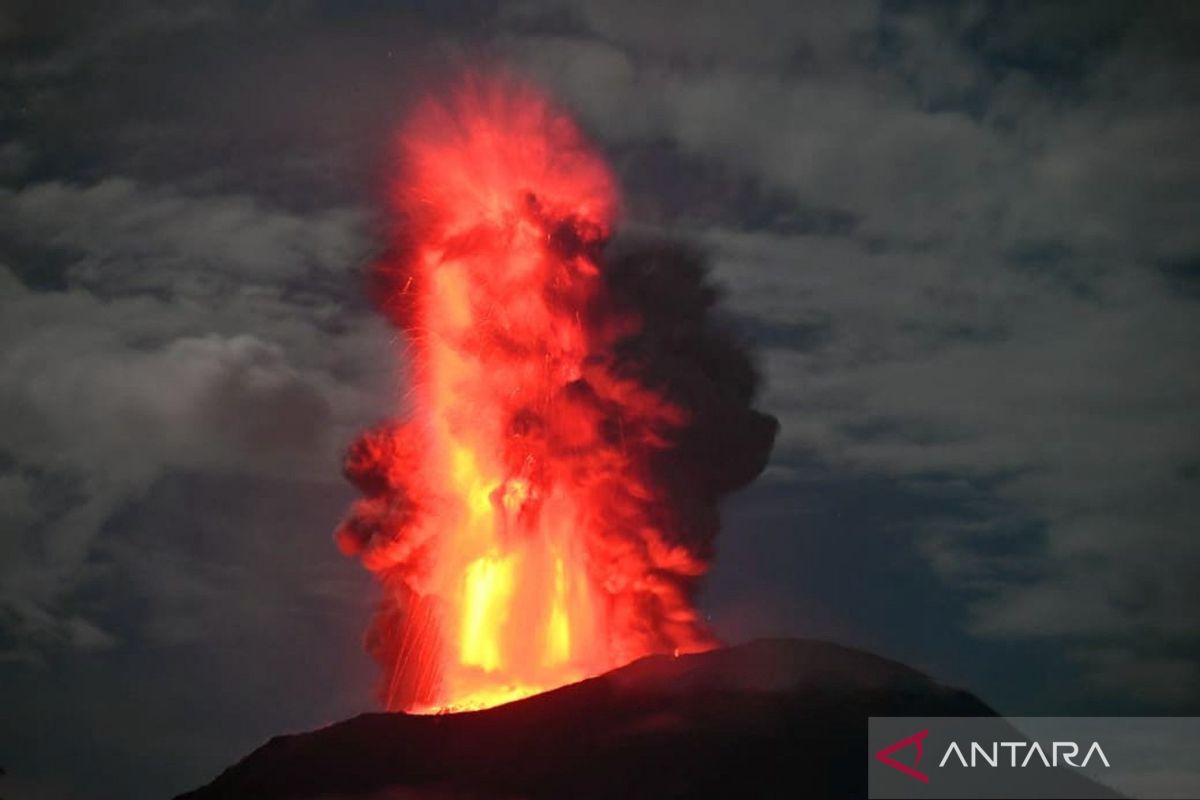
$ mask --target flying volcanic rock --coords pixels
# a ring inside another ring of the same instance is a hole
[[[763,640],[740,646],[678,657],[652,656],[595,678],[488,710],[434,715],[367,714],[314,732],[275,738],[210,783],[179,800],[339,798],[343,800],[449,800],[453,798],[553,800],[700,798],[849,798],[866,796],[866,721],[869,716],[990,716],[995,713],[969,693],[944,686],[899,663],[833,644],[796,640]]]
[[[454,91],[420,105],[398,138],[397,166],[387,208],[389,251],[372,270],[372,295],[395,328],[410,385],[395,418],[363,434],[348,452],[345,474],[363,493],[335,534],[338,546],[378,576],[384,592],[366,644],[382,667],[381,700],[390,711],[482,708],[579,680],[650,654],[696,652],[718,644],[693,603],[702,578],[712,563],[720,497],[752,480],[765,466],[778,426],[774,418],[753,408],[759,380],[748,352],[714,315],[718,295],[695,252],[672,244],[614,244],[618,196],[609,168],[569,118],[532,88],[510,79],[472,77]]]

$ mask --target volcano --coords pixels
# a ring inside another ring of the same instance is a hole
[[[205,786],[182,796],[179,800],[342,798],[346,800],[457,800],[461,798],[606,798],[865,797],[868,716],[990,716],[996,713],[970,693],[943,685],[908,666],[865,652],[815,640],[773,639],[688,655],[647,657],[596,677],[486,710],[440,714],[370,713],[316,731],[274,738]]]

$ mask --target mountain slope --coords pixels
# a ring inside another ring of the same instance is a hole
[[[593,798],[862,797],[866,795],[866,720],[871,715],[994,715],[988,707],[969,693],[946,687],[896,662],[828,643],[797,640],[762,640],[735,647],[681,657],[650,657],[598,677],[487,711],[427,716],[369,713],[313,732],[274,738],[208,785],[182,796],[188,800],[303,798],[438,798]]]

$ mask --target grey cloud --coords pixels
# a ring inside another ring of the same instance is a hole
[[[10,513],[24,534],[6,540],[0,589],[11,657],[27,657],[58,646],[90,648],[111,643],[114,634],[75,610],[70,598],[76,591],[107,579],[96,555],[104,522],[170,470],[202,470],[247,476],[317,477],[335,481],[340,451],[353,430],[383,414],[394,376],[383,328],[365,315],[353,293],[355,271],[368,251],[361,213],[339,208],[300,216],[241,196],[191,195],[114,178],[89,186],[49,183],[3,192],[4,228],[27,275],[51,258],[60,265],[63,289],[54,292],[29,288],[5,270],[0,330],[0,406],[5,412],[0,444],[9,462],[5,486],[17,502]],[[60,491],[54,487],[71,487],[51,503],[34,500]]]
[[[607,14],[585,5],[586,36],[522,34],[509,40],[509,51],[573,103],[594,128],[619,141],[633,137],[670,139],[686,151],[727,162],[811,205],[848,209],[862,218],[862,234],[896,242],[967,242],[979,246],[1068,241],[1093,253],[1150,252],[1160,257],[1196,252],[1194,170],[1188,144],[1199,135],[1188,71],[1197,69],[1177,56],[1162,57],[1140,31],[1161,25],[1152,16],[1121,39],[1102,25],[1093,37],[1111,46],[1092,51],[1094,64],[1070,94],[1040,84],[1033,67],[1010,56],[1007,70],[968,48],[966,33],[1011,40],[997,49],[1025,53],[1046,31],[1006,32],[986,15],[969,15],[950,26],[916,13],[882,16],[875,12],[813,13],[790,33],[785,19],[770,37],[761,30],[740,38],[731,16],[757,26],[774,16],[682,14],[686,25],[605,25]],[[823,58],[792,73],[756,69],[717,49],[702,69],[671,60],[670,53],[636,45],[639,34],[660,43],[681,35],[689,53],[704,52],[704,41],[764,55],[780,42],[823,43]]]
[[[1153,13],[1129,4],[1110,4],[1080,22],[1077,10],[1051,5],[1023,15],[999,6],[893,9],[858,7],[795,16],[681,14],[682,24],[584,3],[572,5],[572,24],[539,30],[532,22],[507,40],[509,51],[561,93],[608,142],[656,141],[698,163],[721,163],[801,207],[839,209],[854,224],[791,237],[763,229],[748,203],[734,203],[723,220],[663,219],[662,224],[709,241],[736,311],[765,342],[770,408],[783,420],[783,448],[850,474],[877,473],[935,483],[952,474],[988,485],[959,497],[989,503],[981,519],[929,520],[917,539],[930,564],[950,583],[973,592],[970,629],[980,637],[1069,639],[1096,656],[1095,685],[1107,690],[1149,674],[1173,674],[1193,692],[1196,678],[1171,653],[1196,635],[1197,603],[1188,588],[1200,554],[1192,543],[1197,487],[1184,473],[1200,451],[1193,411],[1200,403],[1193,344],[1200,334],[1193,300],[1175,292],[1161,271],[1200,253],[1196,219],[1197,62],[1183,46],[1197,19],[1181,5]],[[786,481],[786,462],[773,472]]]
[[[623,174],[629,229],[647,225],[708,243],[737,322],[763,346],[770,410],[784,418],[780,456],[762,479],[783,496],[818,471],[834,486],[860,486],[878,479],[936,499],[937,516],[896,518],[945,585],[938,597],[966,599],[966,625],[984,653],[1007,649],[1067,659],[1101,693],[1178,708],[1197,703],[1194,521],[1197,491],[1195,296],[1178,292],[1196,258],[1196,14],[1193,3],[992,4],[567,2],[435,4],[416,10],[315,2],[165,4],[7,3],[0,12],[0,92],[0,363],[0,661],[13,719],[72,734],[85,759],[64,758],[61,740],[4,742],[8,761],[113,798],[184,790],[272,733],[335,719],[365,706],[370,667],[356,661],[367,592],[361,573],[330,548],[327,536],[347,498],[335,475],[341,448],[360,428],[403,405],[404,382],[386,331],[363,307],[357,267],[373,255],[364,194],[383,190],[388,136],[408,100],[479,46],[513,60],[577,112]],[[789,583],[746,596],[747,631],[775,633],[792,618],[831,619],[818,630],[854,635],[854,624]],[[739,583],[769,571],[760,557],[733,564]],[[780,514],[779,529],[803,529],[806,519]]]
[[[1188,533],[1196,512],[1196,485],[1183,472],[1198,450],[1193,410],[1200,402],[1200,387],[1190,366],[1198,331],[1193,300],[1173,296],[1151,269],[1133,266],[1093,286],[1101,299],[1080,297],[1038,275],[1009,270],[994,262],[987,283],[998,335],[976,339],[930,329],[929,322],[947,317],[933,291],[955,272],[930,256],[850,255],[853,245],[829,246],[817,242],[813,253],[844,254],[794,266],[789,280],[783,264],[760,274],[775,276],[762,288],[744,275],[759,274],[742,250],[723,263],[747,307],[784,316],[786,302],[830,315],[831,341],[812,352],[777,348],[768,353],[769,407],[783,419],[783,445],[845,468],[908,476],[955,475],[988,479],[990,500],[1012,509],[1002,514],[991,508],[984,527],[928,522],[921,541],[932,564],[947,580],[976,592],[971,630],[993,637],[1068,637],[1121,644],[1129,658],[1163,659],[1159,651],[1193,639],[1199,607],[1190,586],[1200,552]],[[795,244],[779,249],[777,257],[791,258]],[[823,270],[840,270],[835,282]]]
[[[630,173],[658,152],[671,153],[679,203],[663,202],[654,222],[709,241],[737,313],[769,348],[764,360],[786,447],[846,476],[875,472],[944,487],[949,473],[987,486],[951,495],[987,505],[985,520],[930,520],[917,541],[939,575],[976,593],[970,625],[980,636],[1067,638],[1095,657],[1097,685],[1112,688],[1151,676],[1187,678],[1174,653],[1196,616],[1183,579],[1196,556],[1188,530],[1194,515],[1196,449],[1193,304],[1172,292],[1157,270],[1196,258],[1196,64],[1183,48],[1196,19],[1182,4],[1141,12],[1135,4],[1107,4],[1086,14],[1054,4],[1019,11],[983,3],[948,8],[861,3],[669,4],[575,2],[503,4],[494,45],[562,95]],[[0,41],[37,40],[3,79],[11,97],[0,164],[13,186],[0,192],[0,229],[6,240],[3,283],[0,488],[6,524],[26,533],[4,539],[5,628],[29,647],[102,646],[114,633],[75,605],[72,594],[133,565],[136,554],[97,532],[174,470],[251,476],[325,476],[353,430],[402,398],[385,330],[363,315],[354,267],[370,255],[368,220],[343,185],[337,202],[307,189],[364,181],[351,154],[375,147],[421,71],[390,52],[412,44],[447,47],[423,28],[312,4],[271,3],[249,18],[231,4],[211,3],[185,13],[135,5],[68,25],[68,13],[0,16]],[[200,637],[224,587],[246,587],[219,567],[179,573],[169,548],[131,580],[165,601],[155,636]],[[630,204],[639,214],[670,188],[650,184]],[[247,29],[277,36],[259,53]],[[790,480],[786,458],[769,469],[772,480]],[[224,39],[185,39],[198,30]]]
[[[220,278],[244,284],[275,282],[314,270],[345,274],[347,267],[361,264],[364,252],[365,217],[359,209],[333,208],[305,216],[267,207],[249,196],[189,196],[172,189],[142,186],[127,179],[109,178],[86,187],[55,182],[36,184],[17,191],[0,191],[0,208],[9,237],[80,255],[70,266],[69,280],[113,294],[135,290],[218,291]]]
[[[650,7],[632,0],[583,0],[579,2],[517,3],[505,9],[506,21],[518,29],[536,28],[539,21],[567,19],[576,32],[614,43],[643,58],[664,59],[681,66],[708,69],[735,67],[760,68],[785,66],[799,58],[810,58],[825,63],[838,63],[851,53],[856,37],[872,31],[881,13],[877,2],[759,2],[753,13],[736,13],[732,5],[717,3],[691,3],[681,0],[657,3]]]
[[[1193,410],[1200,401],[1191,345],[1198,333],[1192,301],[1171,296],[1152,270],[1135,267],[1097,287],[1104,301],[1081,299],[1059,287],[1034,287],[1039,277],[996,269],[991,278],[999,335],[979,341],[955,337],[927,337],[928,321],[946,317],[931,294],[895,292],[887,273],[921,287],[945,280],[947,273],[920,258],[891,259],[891,274],[865,256],[797,266],[791,292],[768,286],[755,306],[768,313],[788,296],[830,315],[832,342],[814,353],[775,349],[767,359],[773,411],[782,415],[784,443],[853,469],[904,475],[953,474],[994,478],[990,496],[1017,509],[980,531],[962,527],[925,541],[932,565],[948,580],[978,592],[971,629],[980,635],[1006,637],[1071,637],[1122,643],[1127,661],[1164,659],[1156,650],[1192,640],[1199,608],[1189,586],[1200,552],[1187,532],[1196,513],[1196,485],[1182,473],[1198,452]],[[1111,690],[1118,675],[1135,676],[1137,668],[1097,672],[1098,685]],[[1011,544],[1032,525],[1039,529],[1034,546]],[[875,419],[894,420],[873,433],[855,425]],[[822,268],[843,270],[835,284],[819,273]]]

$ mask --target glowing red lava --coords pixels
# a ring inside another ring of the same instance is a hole
[[[533,90],[510,79],[466,80],[447,102],[428,101],[417,110],[400,136],[400,168],[391,193],[393,253],[375,266],[374,281],[380,305],[405,336],[411,407],[402,420],[368,432],[350,449],[346,472],[364,493],[337,533],[337,542],[381,577],[386,596],[367,643],[384,667],[383,701],[390,710],[486,708],[596,674],[650,653],[697,651],[715,643],[691,602],[697,579],[706,571],[710,554],[672,529],[669,501],[652,461],[689,422],[689,411],[644,380],[617,355],[643,323],[637,314],[609,302],[601,251],[611,232],[618,201],[612,175],[572,121]]]

